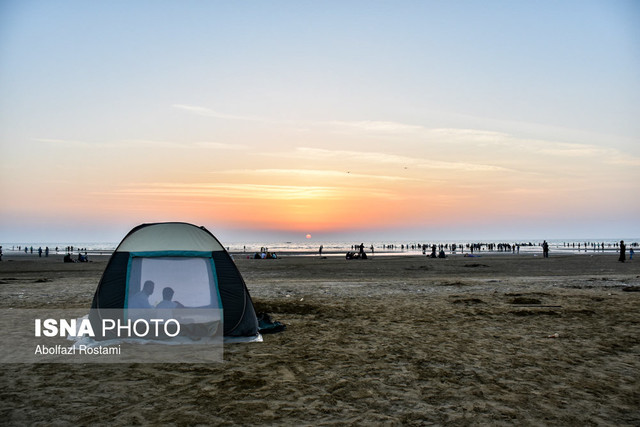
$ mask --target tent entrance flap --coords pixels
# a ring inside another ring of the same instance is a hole
[[[152,256],[136,256],[132,254],[129,266],[125,307],[132,308],[149,308],[153,307],[170,308],[222,308],[219,297],[213,262],[210,257]]]

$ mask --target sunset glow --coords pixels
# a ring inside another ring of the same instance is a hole
[[[440,2],[400,2],[404,7],[356,2],[335,3],[249,2],[244,8],[216,1],[173,6],[143,1],[124,6],[110,3],[38,2],[31,4],[10,1],[1,6],[0,89],[2,239],[72,237],[118,240],[129,228],[143,222],[174,220],[198,223],[229,239],[244,239],[264,231],[308,239],[365,236],[429,237],[640,236],[637,214],[640,208],[640,107],[638,6],[614,2],[519,4],[504,12],[503,3],[479,2],[465,8]]]

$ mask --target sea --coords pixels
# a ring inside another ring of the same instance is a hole
[[[424,246],[428,255],[431,251],[431,246],[435,244],[439,249],[441,245],[447,254],[453,254],[453,244],[456,248],[455,254],[471,254],[470,245],[480,245],[480,250],[474,250],[475,254],[481,253],[510,254],[516,253],[525,254],[541,254],[543,240],[470,240],[461,239],[457,240],[422,241],[381,241],[347,242],[326,241],[282,242],[221,242],[230,253],[237,255],[251,255],[262,251],[285,255],[293,255],[310,256],[319,255],[319,247],[323,247],[322,256],[343,256],[350,251],[358,251],[361,242],[367,254],[394,256],[422,255]],[[25,253],[30,254],[37,254],[40,247],[44,252],[48,246],[50,254],[78,253],[82,252],[91,255],[109,255],[117,248],[118,242],[0,242],[5,255]],[[563,254],[580,254],[611,253],[619,251],[619,241],[624,240],[628,248],[639,248],[640,238],[632,238],[626,239],[613,238],[609,239],[548,239],[550,253]]]

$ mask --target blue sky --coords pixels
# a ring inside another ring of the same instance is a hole
[[[116,240],[138,222],[183,220],[201,223],[236,240],[263,233],[286,236],[312,234],[334,238],[346,234],[460,237],[487,236],[556,237],[640,236],[637,220],[640,168],[640,3],[633,1],[512,2],[508,1],[270,1],[134,1],[4,1],[0,3],[0,170],[3,224],[0,231],[9,240],[36,233],[56,237],[74,232],[69,223],[84,224],[78,239],[106,233]],[[344,217],[362,205],[361,221],[353,228]],[[263,212],[270,220],[256,221],[246,212]]]

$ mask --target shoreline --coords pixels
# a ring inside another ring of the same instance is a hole
[[[481,250],[472,252],[467,249],[463,251],[458,250],[454,252],[445,251],[446,257],[467,257],[510,256],[535,257],[543,255],[542,248],[535,247],[535,251],[530,249],[519,251]],[[584,249],[580,250],[554,248],[549,251],[549,257],[574,255],[581,256],[619,256],[619,248],[607,248],[603,250]],[[36,253],[25,253],[21,251],[3,251],[2,261],[22,259],[45,259],[49,258],[62,259],[67,252],[50,252],[48,256],[43,253],[41,257]],[[417,250],[381,250],[373,251],[364,250],[368,257],[428,257],[430,250],[426,255]],[[280,251],[273,251],[280,257],[320,257],[319,251],[295,250],[284,250]],[[249,258],[260,251],[226,250],[232,257]],[[322,257],[344,257],[351,249],[343,250],[323,250]],[[90,259],[97,257],[110,257],[114,251],[89,251],[87,253]],[[71,253],[72,259],[77,260],[79,254],[75,251]],[[630,256],[628,248],[626,252],[628,261]]]
[[[423,254],[422,245],[427,247],[426,254],[431,253],[431,247],[434,243],[438,249],[443,248],[447,255],[468,254],[495,254],[542,253],[542,240],[494,240],[466,241],[462,239],[458,241],[452,240],[444,240],[427,243],[422,242],[390,241],[386,242],[380,241],[369,242],[365,246],[365,252],[369,255],[406,256]],[[263,243],[251,242],[247,244],[240,242],[221,243],[228,252],[234,255],[252,255],[264,248],[277,254],[307,256],[318,254],[320,245],[324,246],[323,255],[332,256],[343,255],[349,252],[358,252],[357,246],[347,242],[269,242]],[[564,254],[615,253],[619,251],[618,242],[622,240],[626,241],[627,251],[640,248],[640,238],[628,238],[630,239],[552,239],[548,240],[551,253]],[[57,243],[24,243],[2,243],[4,256],[38,256],[38,247],[42,248],[44,258],[46,247],[49,247],[50,255],[66,255],[68,247]],[[112,243],[97,243],[81,243],[72,246],[71,255],[77,257],[78,253],[86,253],[90,256],[111,255],[118,244]],[[24,247],[33,248],[33,252],[25,252]],[[476,246],[475,250],[471,251],[471,246]],[[453,246],[457,247],[455,251],[451,251]],[[54,251],[57,245],[58,251]]]

